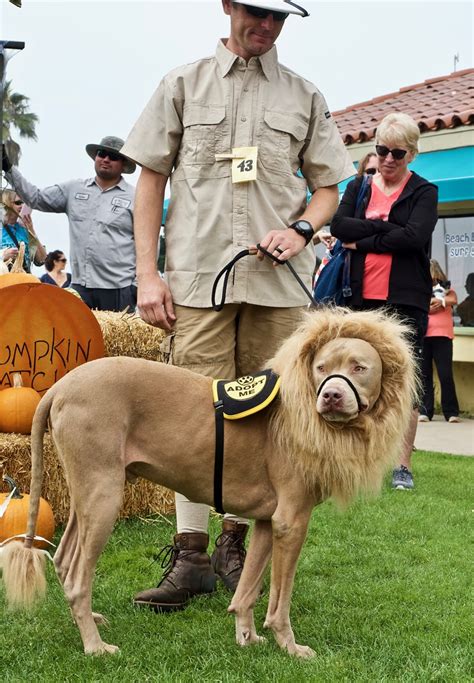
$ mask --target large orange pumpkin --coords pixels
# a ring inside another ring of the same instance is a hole
[[[19,371],[25,386],[29,386],[42,394],[59,379],[76,366],[104,356],[104,343],[100,326],[93,314],[83,301],[59,288],[39,283],[23,283],[0,289],[0,389],[12,387],[14,373]]]
[[[15,483],[10,477],[2,476],[10,490],[9,493],[0,493],[0,543],[16,535],[25,533],[27,526],[29,502],[30,495],[25,494],[21,494],[17,488]],[[48,502],[41,497],[40,501],[38,519],[35,534],[37,536],[41,536],[47,540],[52,542],[55,528],[55,522],[53,512]],[[51,547],[44,542],[40,541],[35,541],[33,546],[41,548]],[[12,491],[13,495],[4,509],[1,508]]]
[[[27,434],[31,433],[32,422],[35,410],[41,398],[40,393],[29,387],[24,387],[20,373],[15,373],[13,379],[13,388],[6,389],[0,392],[0,432]]]

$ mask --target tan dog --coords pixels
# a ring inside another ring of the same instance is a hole
[[[223,497],[225,510],[256,520],[241,580],[228,610],[236,614],[236,639],[241,646],[259,642],[252,615],[267,563],[272,558],[271,590],[265,625],[272,630],[279,645],[293,655],[312,656],[311,648],[296,644],[289,617],[290,600],[297,563],[313,507],[330,496],[344,505],[358,493],[379,491],[384,473],[399,452],[415,396],[414,366],[405,338],[405,329],[394,320],[375,312],[354,313],[330,310],[308,314],[301,327],[283,345],[269,365],[282,377],[279,399],[263,411],[242,420],[226,422]],[[114,652],[117,648],[102,641],[96,624],[104,622],[102,616],[91,611],[92,585],[96,563],[117,518],[121,504],[125,479],[144,477],[180,492],[193,501],[213,504],[215,429],[210,379],[182,369],[148,361],[120,357],[93,361],[74,370],[47,391],[36,412],[32,434],[32,477],[28,535],[33,537],[42,480],[42,439],[49,419],[53,438],[63,464],[71,498],[70,518],[53,561],[80,632],[86,653]],[[6,546],[4,576],[10,605],[30,603],[44,590],[40,551],[31,548],[31,538],[23,543],[10,543]]]

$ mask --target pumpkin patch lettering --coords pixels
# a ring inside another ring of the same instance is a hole
[[[42,394],[59,379],[72,369],[88,361],[103,357],[104,353],[104,343],[99,324],[89,308],[78,298],[58,288],[42,284],[30,283],[10,286],[0,290],[0,309],[2,313],[0,320],[0,390],[13,387],[13,374],[20,373],[24,386],[33,388]]]

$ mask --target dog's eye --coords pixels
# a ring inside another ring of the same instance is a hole
[[[320,372],[324,372],[324,366],[323,364],[319,364],[316,369]]]
[[[354,372],[362,372],[366,370],[366,368],[364,366],[360,365],[355,365],[354,370]]]

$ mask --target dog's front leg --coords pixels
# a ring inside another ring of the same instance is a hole
[[[272,519],[273,527],[273,545],[270,599],[264,626],[271,629],[279,646],[287,650],[289,654],[301,657],[311,657],[316,653],[310,648],[296,643],[290,620],[289,612],[295,574],[300,551],[304,542],[311,513],[312,506],[302,510],[294,511],[294,501],[285,500],[277,509]]]
[[[259,595],[264,573],[270,558],[272,542],[272,529],[271,522],[267,520],[257,520],[254,526],[242,574],[238,586],[228,610],[236,615],[236,640],[237,644],[244,646],[265,641],[265,638],[258,636],[256,630],[254,622],[253,609]]]

